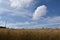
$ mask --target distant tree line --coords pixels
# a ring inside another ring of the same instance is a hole
[[[0,28],[5,28],[7,27],[0,26]]]

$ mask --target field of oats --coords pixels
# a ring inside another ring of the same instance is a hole
[[[0,40],[60,40],[60,29],[10,29],[0,28]]]

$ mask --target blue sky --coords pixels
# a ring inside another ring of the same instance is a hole
[[[43,27],[47,28],[45,27],[50,28],[59,28],[60,26],[60,0],[0,0],[0,24],[1,26],[5,26],[5,22],[7,26],[7,27],[12,28],[41,28]],[[6,22],[7,20],[7,24]]]

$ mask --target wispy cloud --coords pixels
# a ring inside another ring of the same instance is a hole
[[[48,27],[52,28],[56,28],[60,26],[60,16],[56,17],[54,17],[50,18],[52,17],[46,18],[42,21],[45,21],[43,23],[39,23],[34,21],[28,22],[30,21],[22,22],[11,23],[7,22],[6,26],[7,24],[7,28],[40,28],[44,27],[47,28],[45,27],[50,28]],[[5,26],[5,22],[4,21],[0,21],[0,24],[1,26]]]
[[[44,19],[46,23],[60,23],[60,16],[55,16],[57,17],[48,17]]]
[[[34,25],[38,23],[33,22],[27,22],[29,21],[25,22],[21,22],[11,23],[7,22],[7,23],[4,21],[0,21],[0,26],[5,26],[6,23],[6,27],[9,28],[26,28],[27,27],[28,29],[30,25]]]
[[[0,2],[2,3],[0,3],[0,14],[5,14],[5,11],[6,13],[10,13],[8,15],[11,15],[11,16],[22,16],[22,17],[26,17],[27,15],[31,15],[33,13],[30,10],[28,10],[30,6],[31,7],[33,2],[33,0],[1,0]],[[2,1],[2,2],[1,1]]]
[[[10,2],[10,6],[14,8],[19,7],[27,7],[34,1],[32,0],[9,0]]]

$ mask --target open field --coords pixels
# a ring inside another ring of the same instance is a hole
[[[60,40],[60,29],[10,29],[0,28],[0,40]]]

